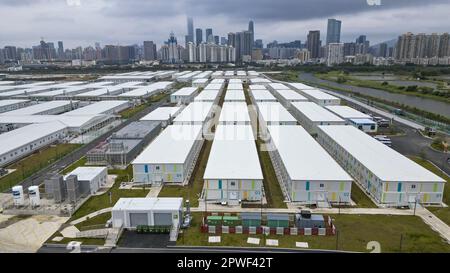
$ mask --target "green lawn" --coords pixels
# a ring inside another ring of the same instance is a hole
[[[192,174],[188,185],[184,186],[168,185],[164,185],[158,197],[182,197],[186,200],[189,199],[192,207],[198,207],[199,204],[198,199],[200,196],[204,183],[203,177],[206,167],[208,161],[209,155],[212,145],[212,141],[205,140],[201,151],[195,167]]]
[[[351,195],[352,200],[356,203],[357,207],[366,208],[377,208],[377,207],[367,195],[367,194],[363,192],[359,186],[355,184],[357,182],[353,182],[352,184]]]
[[[370,252],[366,248],[368,242],[373,241],[378,241],[381,245],[381,252],[400,252],[400,241],[402,236],[402,252],[444,252],[448,253],[450,250],[450,245],[443,241],[440,236],[429,228],[419,217],[413,216],[360,215],[332,215],[339,234],[338,249],[347,251]],[[199,227],[202,215],[202,213],[195,213],[193,218],[192,227],[184,231],[177,241],[177,245],[197,246],[202,245],[206,246],[211,245],[253,247],[246,243],[248,237],[257,237],[263,239],[264,235],[221,234],[221,244],[210,244],[207,242],[209,234],[201,233]],[[337,236],[283,236],[271,235],[266,238],[279,240],[279,247],[288,248],[295,248],[295,242],[308,242],[311,249],[322,249],[335,250],[336,246]],[[265,240],[261,240],[261,247]]]
[[[77,161],[63,170],[62,173],[64,175],[69,173],[76,169],[76,168],[81,167],[86,165],[87,159],[86,157],[83,157]]]
[[[59,144],[54,146],[53,146],[40,150],[33,154],[7,167],[9,169],[16,169],[16,171],[5,176],[0,179],[0,193],[8,189],[17,184],[26,178],[29,177],[40,170],[53,163],[66,155],[82,146],[78,144]]]
[[[411,159],[425,168],[429,170],[447,181],[446,185],[444,187],[444,191],[443,202],[448,205],[450,205],[450,178],[446,174],[441,171],[428,161],[417,157],[410,157]],[[443,221],[448,225],[450,225],[450,208],[448,207],[445,208],[441,207],[427,207],[427,209],[437,216],[437,217]]]
[[[94,217],[88,219],[76,225],[75,225],[80,231],[94,229],[99,229],[104,228],[104,227],[106,223],[111,217],[111,212],[107,212],[109,213],[104,213]]]

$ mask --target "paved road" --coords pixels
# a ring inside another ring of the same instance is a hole
[[[308,249],[291,249],[279,248],[251,247],[246,248],[244,247],[209,247],[205,246],[199,247],[177,247],[155,248],[124,248],[120,247],[116,248],[104,248],[102,247],[98,248],[94,246],[82,246],[81,251],[83,253],[171,253],[180,254],[187,253],[185,254],[194,253],[244,253],[322,253],[345,252],[343,251],[324,250]],[[45,245],[38,250],[38,253],[70,253],[72,250],[68,250],[64,247],[54,247]]]
[[[391,137],[392,143],[392,148],[397,151],[404,155],[411,156],[423,156],[437,166],[442,170],[448,174],[450,174],[450,165],[447,161],[450,157],[450,153],[445,153],[434,150],[430,147],[432,140],[425,137],[416,130],[405,127],[400,128],[405,132],[405,135],[399,136]]]
[[[67,155],[59,160],[44,168],[27,178],[18,184],[23,185],[25,190],[32,185],[37,185],[42,183],[48,173],[57,173],[61,171],[81,158],[86,155],[86,153],[92,149],[96,146],[101,142],[105,141],[111,134],[118,131],[133,122],[138,120],[147,114],[166,103],[168,97],[166,97],[160,101],[153,104],[137,114],[131,118],[124,121],[118,126],[112,130],[100,136],[91,142],[83,146],[79,149]]]

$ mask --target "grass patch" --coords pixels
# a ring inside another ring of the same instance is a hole
[[[23,180],[29,177],[40,170],[46,167],[60,159],[68,154],[82,146],[78,144],[57,144],[59,145],[52,146],[42,149],[23,159],[7,167],[9,169],[15,169],[17,170],[5,176],[0,179],[0,192],[2,192],[21,182]]]
[[[192,226],[181,235],[177,241],[177,245],[198,246],[218,245],[222,246],[253,247],[246,243],[248,237],[256,237],[262,239],[261,245],[265,244],[264,239],[279,239],[279,247],[286,248],[295,248],[295,242],[308,242],[311,249],[317,249],[336,250],[337,244],[339,250],[364,252],[370,252],[366,248],[368,242],[373,241],[378,241],[381,245],[381,252],[450,252],[450,245],[443,241],[438,234],[431,230],[419,217],[413,216],[362,215],[333,215],[334,222],[339,232],[339,236],[292,236],[282,236],[272,235],[268,236],[260,235],[226,234],[221,234],[221,244],[208,244],[208,233],[200,233],[200,225],[202,213],[194,213],[193,216]],[[401,251],[400,250],[400,240],[401,236],[403,237]]]
[[[351,196],[352,200],[355,202],[358,207],[365,208],[377,208],[377,207],[367,195],[368,194],[364,193],[358,185],[356,185],[356,181],[352,183]]]
[[[88,230],[93,229],[98,229],[105,228],[105,225],[108,220],[112,217],[111,212],[107,212],[88,219],[87,220],[75,225],[80,231]]]
[[[450,177],[448,176],[427,160],[417,157],[410,157],[410,160],[411,159],[420,165],[447,181],[447,183],[444,187],[444,189],[443,202],[448,205],[450,204]],[[427,207],[428,210],[434,214],[448,225],[450,225],[450,208],[448,207]]]
[[[62,174],[67,174],[75,170],[76,168],[81,167],[86,165],[87,159],[86,157],[83,157],[77,161],[66,168],[62,171]]]

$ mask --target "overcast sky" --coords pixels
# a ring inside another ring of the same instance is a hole
[[[214,35],[226,36],[228,32],[240,31],[247,28],[250,19],[255,21],[255,38],[263,39],[264,44],[274,40],[281,42],[296,40],[305,41],[308,30],[321,30],[321,40],[325,41],[327,18],[334,18],[342,20],[342,41],[353,41],[359,34],[366,34],[372,44],[391,39],[405,32],[450,32],[450,23],[449,16],[450,0],[0,0],[0,46],[11,45],[27,47],[38,44],[41,37],[50,42],[64,41],[65,47],[86,46],[98,42],[102,44],[140,44],[145,40],[154,40],[158,45],[167,39],[170,32],[174,31],[180,43],[184,44],[184,36],[187,32],[186,17],[191,15],[194,19],[194,28],[213,28]],[[381,6],[366,3],[381,1]]]

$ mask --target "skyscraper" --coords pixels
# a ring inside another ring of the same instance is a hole
[[[205,31],[205,38],[206,42],[214,41],[213,32],[211,28],[207,28]],[[210,38],[211,37],[213,38]]]
[[[196,44],[198,45],[203,42],[203,33],[202,29],[198,28],[196,30]]]
[[[327,32],[326,43],[327,45],[331,43],[340,43],[341,25],[341,21],[334,19],[328,19]]]
[[[251,35],[251,49],[253,49],[255,40],[254,41],[255,34],[254,27],[254,23],[251,19],[251,21],[249,21],[248,32],[249,30],[252,34]]]
[[[236,34],[234,33],[230,33],[232,32],[228,33],[228,41],[227,41],[229,46],[236,47]]]
[[[187,34],[188,32],[186,39],[187,37],[186,43],[190,42],[194,42],[194,26],[193,19],[192,17],[188,17],[187,20]]]
[[[143,45],[144,55],[144,60],[148,61],[155,60],[157,59],[157,55],[156,44],[152,41],[144,41]]]
[[[63,43],[62,41],[58,41],[58,58],[60,59],[64,59],[64,48]]]
[[[214,37],[214,43],[218,45],[219,45],[220,41],[220,37],[217,35],[215,36]]]
[[[310,54],[311,58],[315,59],[320,57],[320,31],[318,30],[314,30],[316,31],[309,31],[307,38],[307,47],[310,52]]]
[[[388,48],[387,43],[381,43],[379,47],[379,54],[378,52],[379,57],[387,57],[388,55]]]

